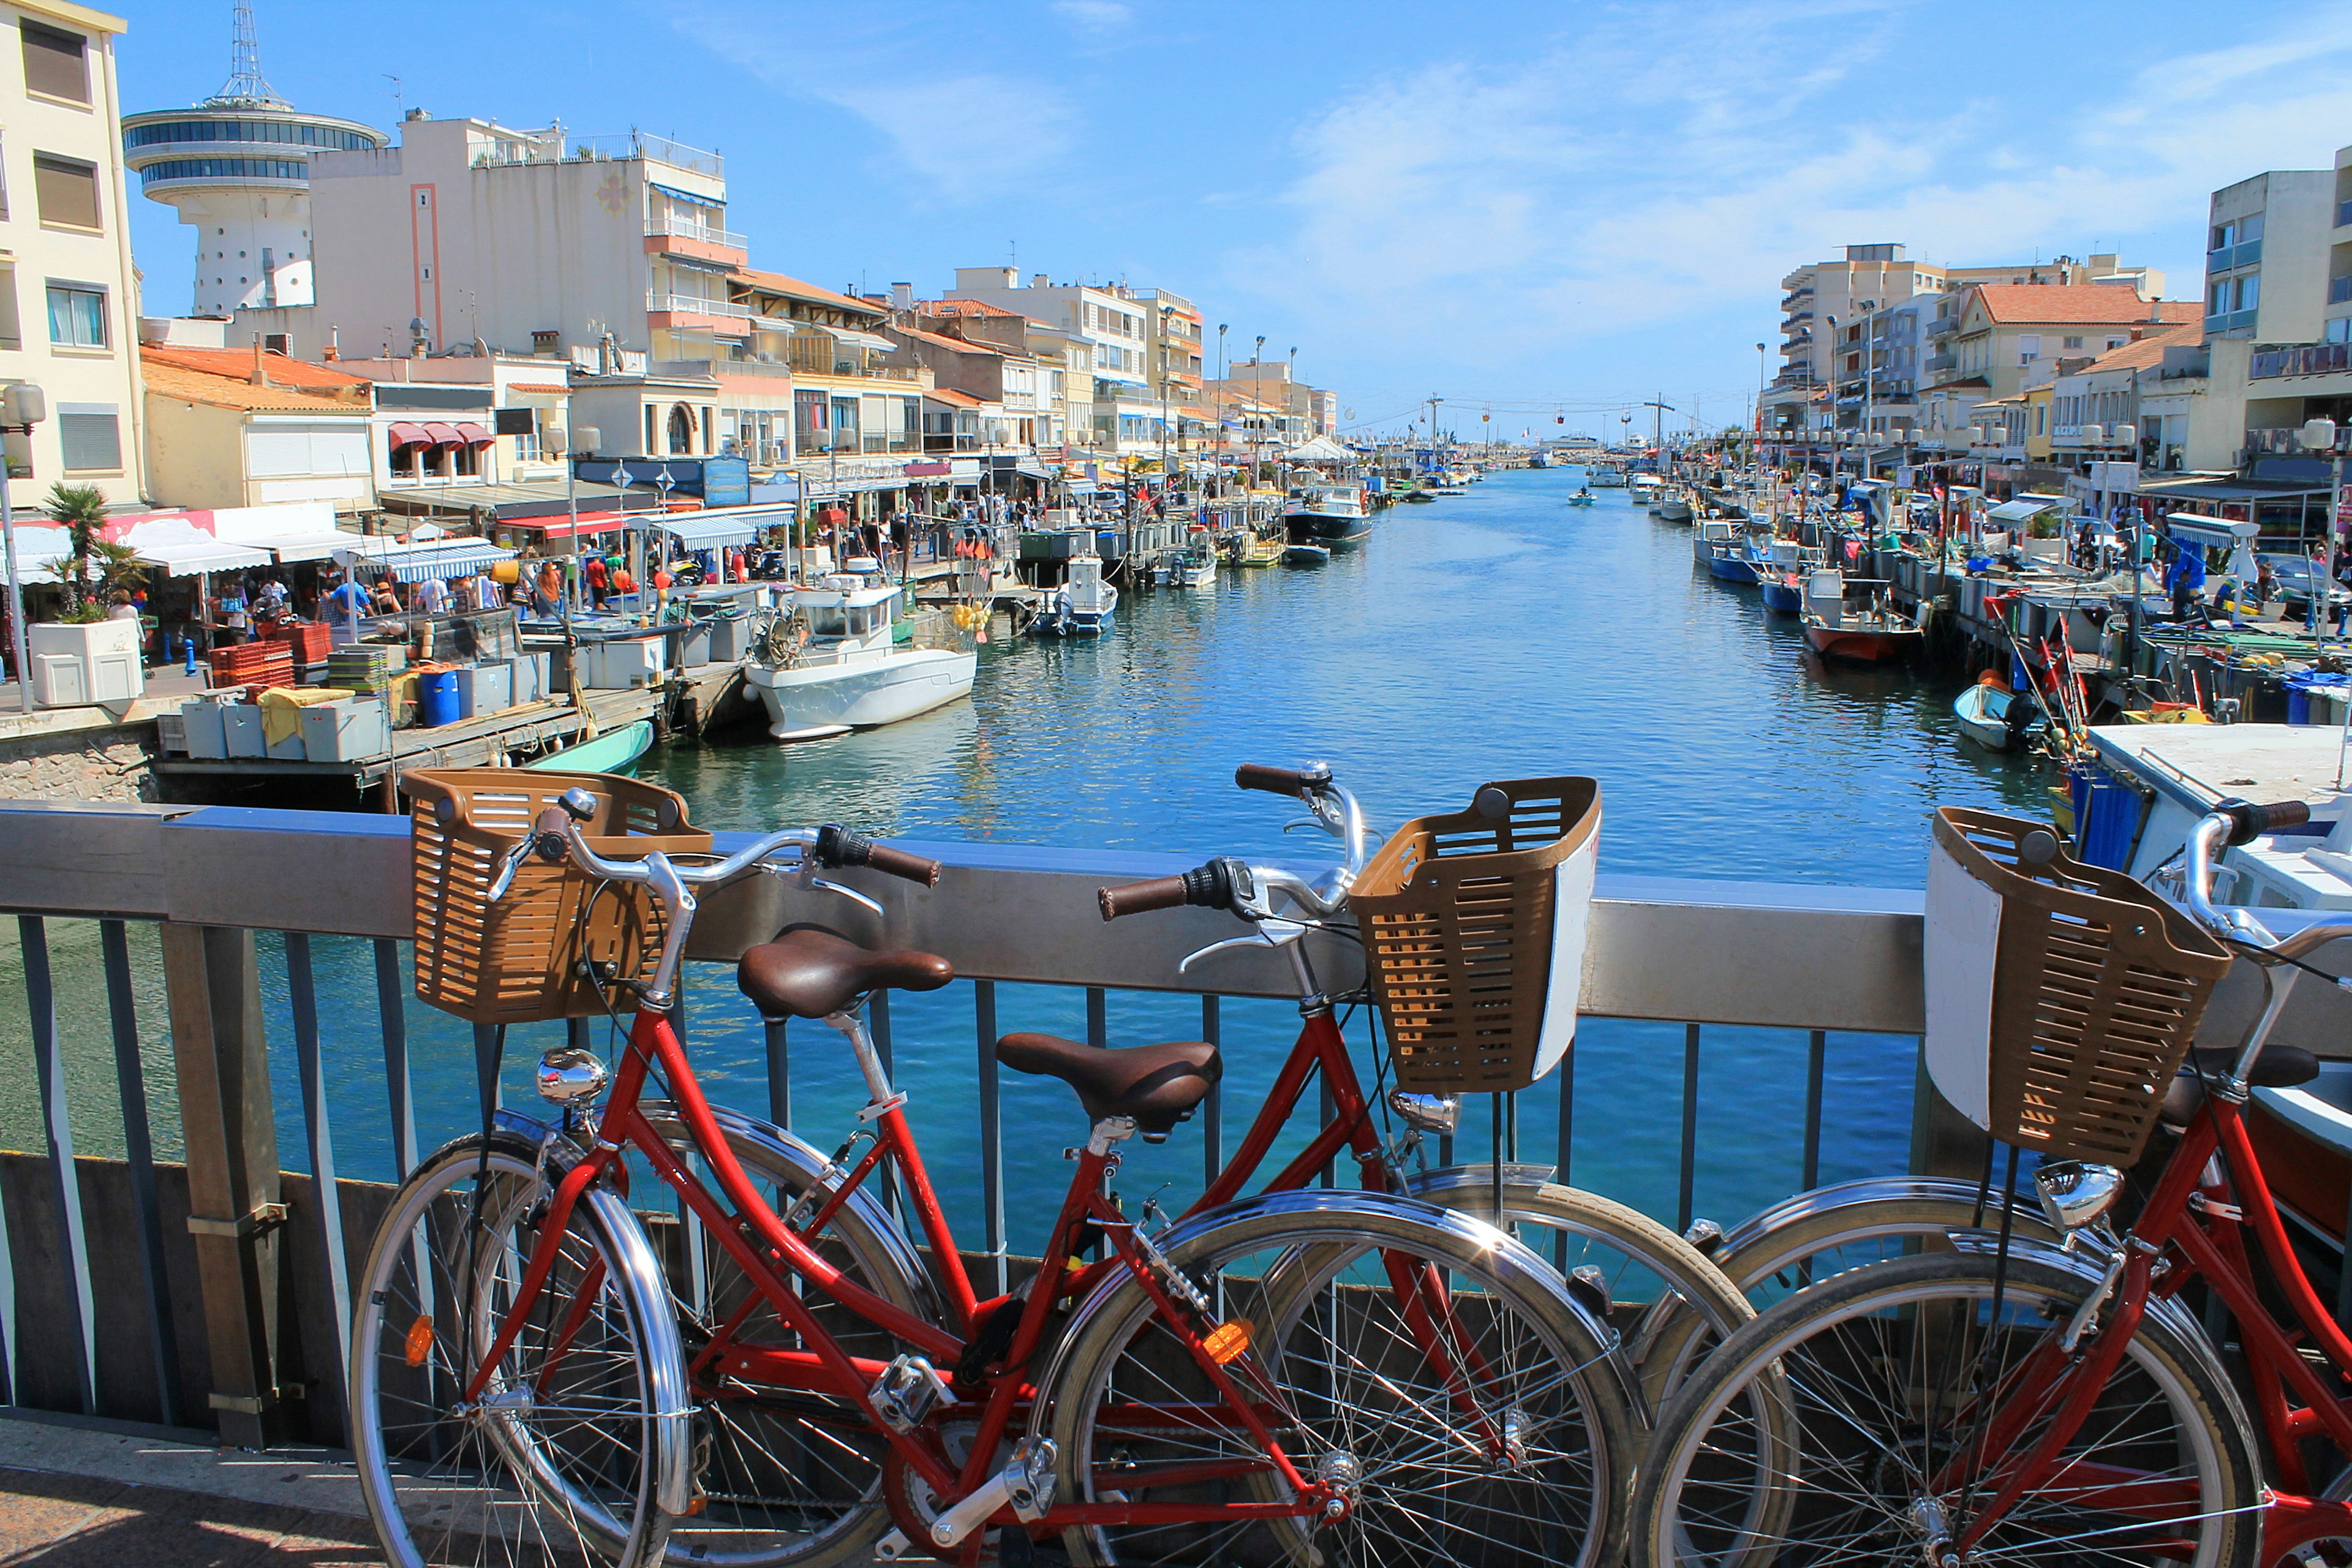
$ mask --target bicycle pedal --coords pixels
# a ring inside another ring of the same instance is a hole
[[[885,1562],[895,1562],[899,1560],[911,1549],[912,1543],[902,1531],[895,1528],[876,1542],[873,1551],[877,1559]]]
[[[868,1395],[883,1423],[896,1432],[906,1433],[923,1424],[942,1400],[953,1400],[950,1387],[927,1359],[903,1353],[887,1364]]]

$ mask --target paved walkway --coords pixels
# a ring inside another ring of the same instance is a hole
[[[46,1568],[332,1568],[382,1563],[349,1462],[319,1450],[256,1454],[33,1418],[0,1415],[0,1568],[38,1561]]]

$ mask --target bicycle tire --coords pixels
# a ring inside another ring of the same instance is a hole
[[[510,1290],[530,1261],[550,1185],[529,1140],[503,1131],[458,1139],[427,1158],[397,1191],[372,1245],[354,1316],[348,1388],[352,1446],[365,1500],[388,1561],[398,1568],[583,1555],[623,1568],[659,1558],[671,1515],[687,1502],[683,1367],[657,1263],[642,1228],[615,1194],[592,1188],[575,1204],[544,1289],[480,1402],[465,1406],[462,1389],[503,1319]],[[562,1405],[550,1405],[550,1381],[561,1378]]]
[[[1274,1418],[1305,1474],[1351,1463],[1361,1478],[1347,1518],[1318,1526],[1263,1514],[1171,1526],[1073,1526],[1063,1538],[1074,1563],[1092,1565],[1280,1561],[1332,1564],[1440,1563],[1610,1564],[1622,1547],[1639,1399],[1609,1331],[1530,1250],[1470,1216],[1381,1194],[1312,1189],[1268,1194],[1195,1217],[1160,1239],[1170,1265],[1207,1292],[1225,1322],[1252,1321],[1246,1359],[1282,1396]],[[1148,1489],[1136,1477],[1153,1458],[1254,1463],[1264,1453],[1216,1415],[1188,1416],[1207,1386],[1138,1284],[1122,1275],[1082,1303],[1041,1384],[1048,1391],[1034,1423],[1057,1443],[1058,1496],[1089,1501],[1151,1493],[1159,1500],[1224,1502],[1223,1481]],[[1475,1455],[1492,1449],[1446,1424],[1443,1408],[1462,1394],[1413,1388],[1427,1354],[1405,1333],[1383,1266],[1391,1259],[1439,1271],[1450,1312],[1444,1343],[1452,1363],[1501,1369],[1468,1392],[1483,1431],[1507,1435],[1502,1462],[1448,1467],[1466,1442]],[[1239,1482],[1255,1500],[1286,1500],[1277,1482],[1262,1468]],[[1425,1513],[1405,1500],[1425,1491],[1440,1500]]]
[[[688,1568],[817,1568],[869,1560],[874,1543],[892,1527],[882,1483],[887,1446],[849,1403],[810,1394],[779,1400],[736,1378],[695,1369],[696,1351],[709,1342],[712,1327],[743,1306],[749,1287],[731,1257],[716,1245],[703,1245],[700,1268],[693,1264],[694,1229],[682,1226],[669,1284],[686,1352],[695,1410],[695,1503],[669,1528],[666,1561]],[[902,1232],[862,1189],[837,1212],[817,1250],[844,1273],[904,1311],[929,1322],[941,1321],[936,1291]],[[822,1152],[768,1123],[714,1108],[715,1118],[746,1173],[783,1212],[819,1178],[825,1164]],[[812,1293],[805,1299],[819,1319],[851,1355],[886,1361],[904,1347],[862,1320]],[[734,1343],[798,1349],[800,1341],[766,1305],[756,1305],[733,1333]],[[639,1107],[649,1124],[674,1149],[690,1152],[691,1141],[671,1106],[648,1101]],[[793,1515],[825,1521],[822,1529],[791,1528]],[[795,1467],[779,1459],[796,1449],[814,1456]],[[819,1468],[830,1471],[829,1481],[808,1479]],[[842,1496],[814,1497],[821,1485]]]
[[[1943,1468],[1974,1429],[1931,1432],[1917,1412],[1961,1407],[2018,1369],[2026,1348],[2056,1332],[2095,1288],[2091,1279],[2048,1257],[1969,1252],[1917,1255],[1867,1265],[1815,1284],[1770,1308],[1729,1340],[1667,1405],[1637,1489],[1633,1539],[1637,1561],[1698,1568],[1866,1561],[1922,1561],[1932,1527],[1956,1537],[1968,1524],[1969,1489],[1923,1500],[1917,1473]],[[2148,1312],[2066,1454],[2087,1478],[2099,1452],[2135,1459],[2134,1474],[2170,1458],[2171,1486],[2196,1489],[2185,1513],[2113,1524],[2119,1510],[2095,1509],[2129,1482],[2102,1480],[2074,1508],[2046,1493],[2029,1494],[1978,1543],[1969,1562],[2032,1561],[2037,1567],[2177,1559],[2133,1550],[2137,1535],[2158,1526],[2195,1548],[2186,1556],[2200,1568],[2252,1568],[2259,1553],[2262,1478],[2245,1415],[2209,1347],[2162,1313]],[[1776,1487],[1796,1500],[1775,1533],[1759,1531],[1754,1520],[1773,1510],[1737,1479],[1763,1447],[1721,1418],[1732,1399],[1768,1373],[1781,1381],[1800,1447],[1775,1461]],[[1919,1330],[1923,1323],[1969,1324],[1989,1311],[1998,1268],[2004,1305],[2000,1333],[1980,1333],[1975,1357]],[[2003,1444],[2003,1455],[2023,1452],[2040,1430],[2032,1421]],[[1870,1410],[1868,1378],[1905,1381]],[[1718,1485],[1706,1472],[1724,1454],[1733,1457],[1732,1480]],[[2034,1381],[2044,1396],[2064,1380]]]
[[[1994,1191],[1979,1206],[1978,1184],[1957,1179],[1902,1176],[1863,1179],[1810,1190],[1776,1204],[1729,1230],[1715,1256],[1722,1273],[1753,1302],[1759,1295],[1789,1291],[1851,1268],[1914,1249],[1913,1243],[1934,1241],[1956,1230],[1999,1231],[2002,1194]],[[2011,1204],[2011,1225],[2013,1236],[2057,1246],[2064,1240],[2030,1198]],[[1827,1258],[1837,1266],[1818,1268]]]

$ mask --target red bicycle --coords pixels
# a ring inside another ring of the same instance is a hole
[[[1636,1551],[1648,1562],[1722,1564],[1923,1561],[1934,1568],[1981,1563],[2196,1563],[2209,1568],[2352,1561],[2352,1341],[2321,1301],[2284,1227],[2242,1118],[2251,1088],[2308,1082],[2318,1070],[2309,1052],[2267,1042],[2305,956],[2352,931],[2352,920],[2327,917],[2276,937],[2248,910],[2216,910],[2209,897],[2215,850],[2307,819],[2307,808],[2226,802],[2196,826],[2174,891],[2198,924],[2262,968],[2267,1002],[2240,1047],[2196,1051],[2163,1099],[2160,1117],[2177,1140],[2137,1214],[2118,1235],[2103,1223],[2126,1188],[2114,1167],[2070,1161],[2043,1164],[2033,1184],[2064,1246],[1956,1229],[1943,1249],[1864,1266],[1800,1290],[1736,1334],[1685,1384],[1664,1415],[1637,1500]],[[2244,1366],[2233,1376],[2190,1306],[2201,1292],[2206,1315],[2226,1315]],[[1754,1417],[1760,1407],[1783,1418],[1769,1433]]]
[[[593,1055],[567,1047],[542,1058],[540,1089],[562,1111],[553,1126],[513,1116],[434,1155],[396,1194],[371,1252],[354,1337],[351,1402],[355,1455],[386,1554],[395,1564],[589,1557],[615,1563],[828,1563],[920,1552],[975,1563],[991,1536],[1003,1562],[1056,1534],[1076,1560],[1097,1562],[1604,1563],[1621,1545],[1633,1413],[1609,1330],[1535,1254],[1475,1219],[1385,1194],[1291,1189],[1166,1220],[1128,1213],[1111,1186],[1126,1138],[1162,1136],[1206,1094],[1219,1064],[1207,1046],[1117,1051],[1007,1041],[1007,1055],[1073,1085],[1091,1123],[1034,1271],[1006,1296],[979,1299],[862,1014],[877,989],[936,989],[952,972],[935,956],[866,950],[825,929],[801,924],[744,956],[738,979],[765,1013],[825,1019],[843,1033],[870,1096],[839,1158],[708,1103],[667,1014],[698,889],[778,865],[804,886],[862,899],[816,873],[851,864],[930,884],[939,868],[835,828],[780,832],[709,866],[599,856],[581,831],[599,803],[573,790],[514,846],[502,880],[530,854],[650,890],[667,917],[626,1047],[610,1079]],[[657,1247],[629,1202],[630,1156],[696,1221]],[[892,1222],[872,1190],[885,1169],[898,1182],[929,1257]]]

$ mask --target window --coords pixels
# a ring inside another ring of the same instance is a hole
[[[2105,348],[2110,351],[2126,346],[2129,340],[2126,337],[2115,336],[2109,336],[2105,341]]]
[[[2084,345],[2084,338],[2079,335],[2071,335],[2063,338],[2063,346],[2067,349],[2081,349]]]
[[[2215,252],[2226,250],[2235,244],[2238,231],[2236,224],[2232,222],[2212,226],[2209,249]]]
[[[2208,313],[2213,315],[2226,314],[2230,310],[2231,284],[2225,280],[2210,285],[2208,310]]]
[[[59,404],[58,422],[63,468],[68,471],[117,471],[122,468],[117,405],[110,405]]]
[[[2019,364],[2033,363],[2040,357],[2042,351],[2042,337],[2038,334],[2021,334],[2017,341],[2018,346]]]
[[[2236,310],[2253,310],[2258,307],[2260,289],[2260,273],[2246,274],[2236,280]]]
[[[82,104],[90,103],[89,78],[86,55],[87,40],[81,36],[26,20],[19,22],[26,90]]]
[[[92,286],[52,282],[47,287],[50,341],[55,345],[101,349],[109,346],[106,291]]]
[[[92,163],[36,153],[34,160],[37,201],[42,224],[91,229],[100,227],[97,168]]]

